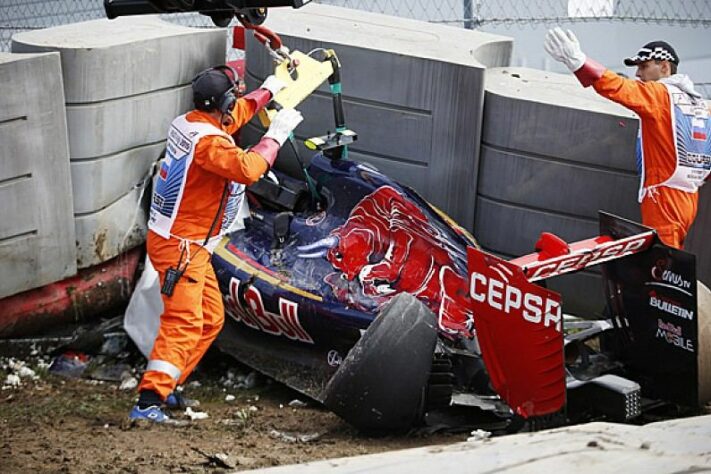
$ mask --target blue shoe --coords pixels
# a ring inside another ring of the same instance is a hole
[[[170,419],[161,409],[159,406],[151,406],[142,410],[138,405],[135,405],[131,411],[129,415],[129,420],[145,420],[157,423],[167,423]]]
[[[166,397],[165,403],[166,407],[170,409],[178,409],[183,410],[189,407],[192,408],[198,407],[201,404],[198,400],[186,398],[183,396],[181,392],[175,391]]]

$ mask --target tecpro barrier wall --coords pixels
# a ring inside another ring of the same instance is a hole
[[[297,10],[275,9],[270,11],[268,26],[278,33],[289,47],[306,53],[316,48],[334,48],[342,63],[342,83],[347,126],[359,134],[359,139],[350,149],[352,158],[370,163],[385,173],[415,188],[425,197],[469,229],[473,223],[473,201],[476,191],[479,143],[485,67],[507,65],[510,57],[512,44],[508,38],[445,26],[315,4]],[[306,119],[295,132],[298,139],[321,135],[334,128],[331,100],[327,84],[299,107]],[[249,36],[247,47],[247,84],[249,89],[256,87],[273,69],[273,64],[262,45]],[[286,148],[277,162],[279,168],[297,171],[296,162]],[[263,130],[251,123],[243,134],[247,142],[255,142]]]
[[[633,113],[597,95],[591,88],[585,90],[572,75],[564,75],[523,68],[495,68],[487,70],[482,142],[474,228],[480,244],[485,248],[510,257],[531,253],[541,232],[552,232],[569,242],[598,235],[598,210],[604,210],[639,222],[639,207],[637,203],[638,178],[636,174],[635,149],[638,122]],[[604,305],[600,274],[595,269],[551,280],[550,288],[564,293],[567,311],[598,314]]]
[[[132,17],[113,20],[99,20],[18,34],[13,37],[13,52],[38,51],[59,51],[62,63],[74,199],[78,267],[83,268],[100,263],[142,242],[145,234],[145,214],[138,201],[141,190],[137,187],[163,148],[168,126],[173,118],[192,107],[190,81],[199,70],[225,62],[225,31],[216,29],[195,29],[167,23],[153,17]]]
[[[0,53],[0,82],[3,92],[0,96],[0,263],[0,298],[60,280],[76,273],[75,231],[72,216],[72,195],[66,122],[59,53],[21,54]]]

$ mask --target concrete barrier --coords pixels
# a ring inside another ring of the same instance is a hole
[[[66,122],[59,53],[20,54],[0,53],[0,84],[4,85],[0,98],[0,221],[0,298],[60,280],[76,274],[75,231],[72,218],[72,195]]]
[[[337,474],[355,473],[394,474],[405,472],[413,474],[428,474],[433,472],[502,473],[576,472],[581,473],[704,472],[711,470],[711,415],[667,421],[638,426],[599,422],[532,433],[525,433],[488,439],[478,439],[474,437],[472,441],[346,458],[333,459],[280,467],[256,470],[255,473],[316,473],[327,472]]]
[[[108,260],[123,252],[143,243],[145,238],[147,217],[146,211],[149,197],[141,188],[134,188],[116,201],[103,209],[83,214],[75,214],[76,234],[84,237],[77,241],[77,267],[86,268]]]
[[[156,16],[140,17],[122,17],[112,20],[101,19],[15,34],[12,39],[12,52],[58,51],[61,56],[66,102],[70,104],[81,104],[121,98],[189,84],[196,71],[225,62],[225,30],[190,28],[162,21]]]
[[[479,176],[476,200],[475,230],[478,241],[484,248],[509,257],[530,253],[542,230],[552,232],[570,242],[594,236],[599,233],[597,211],[603,210],[638,221],[640,217],[637,199],[638,179],[635,166],[635,149],[638,121],[632,112],[599,96],[591,89],[584,89],[573,76],[522,68],[493,68],[486,71],[486,90]],[[597,270],[553,279],[549,287],[563,293],[566,310],[585,316],[599,316],[604,306],[603,287]]]
[[[130,17],[113,20],[98,20],[17,34],[13,38],[12,48],[14,52],[37,51],[58,51],[61,57],[66,99],[66,111],[74,193],[74,207],[79,268],[95,265],[143,241],[145,230],[145,212],[130,207],[137,204],[137,194],[134,188],[160,154],[170,122],[176,116],[192,108],[190,81],[198,71],[225,62],[226,33],[219,29],[194,29],[164,22],[155,17]],[[135,224],[131,221],[136,214],[144,221]]]
[[[342,64],[343,94],[347,126],[360,134],[358,142],[350,147],[352,158],[371,163],[383,172],[415,188],[425,197],[470,230],[473,223],[473,199],[475,195],[485,67],[508,65],[513,44],[509,38],[452,27],[316,4],[310,4],[296,11],[275,9],[270,12],[268,26],[278,33],[290,48],[308,52],[316,48],[335,48]],[[334,128],[330,94],[326,85],[299,107],[306,119],[296,132],[298,138],[320,135]],[[261,44],[248,35],[247,52],[247,84],[249,89],[256,87],[273,69],[272,62]],[[276,165],[298,175],[296,162],[286,148]],[[253,124],[242,133],[247,142],[255,142],[263,131]],[[310,156],[303,148],[304,157]]]
[[[75,187],[73,194],[74,200],[74,213],[79,214],[86,214],[102,208],[103,202],[114,203],[126,193],[125,183],[139,184],[144,178],[148,169],[165,148],[165,141],[161,140],[156,143],[141,146],[122,152],[97,159],[75,160],[72,167],[72,181],[84,183]],[[116,176],[121,176],[122,180],[117,180]]]

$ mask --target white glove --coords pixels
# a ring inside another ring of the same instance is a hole
[[[281,147],[296,127],[303,119],[302,113],[294,109],[282,109],[277,113],[272,121],[270,126],[264,136],[265,137],[271,138],[278,142]]]
[[[286,87],[286,84],[275,76],[270,74],[266,79],[260,87],[260,88],[268,90],[271,94],[273,99],[278,92]]]
[[[556,60],[565,64],[571,72],[575,72],[583,66],[586,60],[586,56],[582,51],[578,40],[571,30],[564,31],[561,27],[557,27],[547,32],[544,44],[544,48],[548,54]]]

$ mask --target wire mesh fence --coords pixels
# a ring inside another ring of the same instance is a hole
[[[449,0],[434,2],[427,1],[387,0],[320,0],[319,3],[334,5],[442,23],[456,24],[470,28],[490,24],[528,24],[603,21],[623,21],[711,27],[711,2],[707,0],[542,0],[534,2],[522,0]]]
[[[39,29],[66,24],[91,20],[105,18],[105,13],[102,0],[0,0],[0,51],[10,51],[12,35],[18,32]],[[214,27],[209,17],[195,13],[164,15],[167,21],[193,27]]]
[[[583,22],[596,21],[626,21],[638,23],[655,23],[693,27],[711,27],[711,1],[707,0],[544,0],[533,2],[522,0],[445,0],[434,2],[427,0],[315,0],[319,3],[327,4],[470,28],[495,24],[510,24],[527,25],[543,23]],[[12,35],[17,32],[100,18],[104,17],[103,0],[1,0],[0,5],[0,51],[9,51]],[[202,27],[212,27],[210,18],[197,14],[178,14],[164,17],[169,21],[189,26]]]

